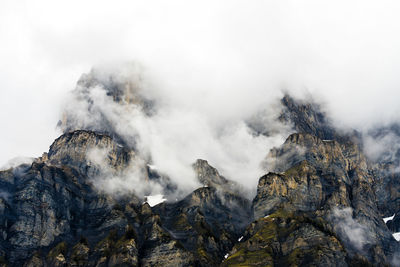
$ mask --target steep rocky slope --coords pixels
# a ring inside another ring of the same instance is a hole
[[[380,202],[377,198],[373,185],[379,183],[380,177],[373,171],[376,165],[369,162],[360,149],[360,140],[357,133],[341,135],[332,128],[325,126],[326,121],[320,117],[323,115],[310,104],[297,103],[287,95],[282,101],[287,107],[287,113],[282,117],[289,118],[299,132],[291,135],[280,148],[273,149],[270,153],[269,165],[272,171],[259,180],[256,196],[253,201],[254,216],[257,221],[249,227],[241,243],[237,244],[224,264],[228,266],[291,265],[289,266],[307,265],[352,266],[358,263],[379,265],[384,264],[397,264],[399,245],[382,219],[383,214],[379,207]]]
[[[307,134],[292,134],[279,151],[274,151],[274,155],[281,156],[301,147],[302,151],[284,162],[282,166],[277,166],[277,172],[267,174],[260,179],[257,194],[253,202],[253,206],[255,218],[262,218],[269,215],[278,220],[294,221],[299,228],[308,226],[301,224],[319,225],[321,230],[317,233],[313,230],[304,233],[301,238],[310,238],[314,235],[322,235],[324,239],[334,236],[346,250],[345,256],[349,258],[349,266],[354,257],[360,258],[372,263],[390,262],[394,254],[398,250],[398,245],[382,220],[382,216],[378,209],[374,193],[370,185],[374,183],[374,178],[369,174],[365,160],[362,155],[349,151],[347,147],[342,147],[335,141],[324,141],[314,136]],[[326,255],[325,248],[320,248],[318,242],[315,244],[310,240],[306,246],[293,246],[293,250],[276,252],[289,257],[291,253],[299,253],[305,255],[312,252]],[[301,215],[287,215],[281,216],[282,211],[289,213],[293,212]],[[322,258],[314,263],[322,264],[328,259]],[[306,217],[300,221],[296,216]],[[268,223],[266,227],[271,227]]]
[[[177,188],[168,178],[149,165],[151,160],[140,154],[132,143],[113,132],[113,127],[105,120],[101,130],[90,125],[73,124],[74,117],[68,117],[60,123],[66,132],[55,140],[48,152],[33,162],[0,172],[0,266],[260,266],[317,266],[398,265],[400,246],[391,234],[400,231],[398,174],[395,169],[396,161],[378,160],[373,161],[364,155],[362,137],[358,132],[343,133],[336,130],[316,103],[293,100],[289,95],[282,98],[283,112],[280,119],[293,127],[294,131],[281,146],[265,152],[268,172],[259,179],[255,197],[249,200],[240,185],[223,176],[205,160],[197,160],[192,167],[200,187],[183,197],[175,200]],[[137,161],[135,168],[139,168],[143,184],[155,181],[165,186],[163,193],[168,200],[153,206],[149,205],[144,196],[132,193],[114,194],[96,185],[96,176],[111,177],[121,175]],[[112,77],[100,79],[93,73],[81,79],[79,92],[90,105],[92,100],[87,90],[102,84],[117,103],[140,103],[151,106],[144,98],[135,98],[136,86],[114,81]],[[396,214],[385,223],[382,218]]]
[[[109,136],[88,131],[75,131],[62,136],[53,143],[48,154],[39,159],[31,165],[23,165],[16,168],[0,172],[0,183],[4,193],[1,198],[1,209],[2,215],[1,228],[2,232],[1,249],[2,259],[12,265],[23,263],[33,266],[62,266],[66,265],[79,266],[135,266],[139,264],[145,266],[165,265],[169,266],[218,265],[226,251],[230,250],[238,237],[251,220],[250,201],[240,195],[239,186],[219,175],[218,171],[203,160],[198,160],[193,167],[199,180],[204,186],[178,202],[160,204],[153,208],[133,195],[126,195],[119,197],[100,192],[93,186],[91,178],[99,173],[97,166],[93,166],[86,156],[91,147],[107,148],[108,153],[106,159],[115,172],[124,167],[130,159],[135,156],[133,151],[125,149],[112,140]],[[149,173],[148,179],[154,179],[154,174]]]

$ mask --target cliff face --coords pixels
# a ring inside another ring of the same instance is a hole
[[[111,166],[116,171],[124,169],[135,156],[134,150],[125,148],[123,145],[119,144],[111,137],[105,134],[101,134],[89,131],[84,131],[80,130],[78,131],[70,132],[63,135],[54,141],[49,150],[46,163],[57,166],[68,165],[75,168],[86,175],[91,176],[96,175],[96,166],[91,162],[89,153],[93,151],[97,154],[100,152],[104,152],[104,164]]]
[[[108,196],[100,194],[87,182],[87,177],[83,175],[73,168],[65,165],[61,167],[52,166],[41,163],[34,163],[30,166],[22,166],[16,169],[1,173],[2,188],[6,188],[10,198],[4,200],[4,209],[2,209],[2,229],[3,233],[2,248],[3,253],[11,263],[23,262],[36,251],[42,248],[48,248],[55,245],[60,241],[71,242],[81,235],[95,241],[99,233],[115,228],[123,228],[127,222],[125,216],[120,216],[119,211],[112,208],[118,203]],[[132,202],[137,202],[136,198],[132,197]]]
[[[0,173],[1,188],[6,192],[1,198],[1,227],[2,233],[1,252],[4,260],[13,265],[21,263],[52,266],[81,265],[117,266],[124,265],[135,266],[139,264],[145,266],[164,265],[187,266],[195,264],[206,265],[212,263],[216,265],[222,260],[224,253],[230,249],[239,235],[251,220],[250,201],[239,195],[239,186],[219,175],[218,171],[203,160],[198,160],[193,167],[200,182],[206,186],[195,191],[182,200],[174,203],[163,203],[153,208],[141,201],[134,194],[116,198],[99,191],[92,183],[91,177],[96,176],[100,170],[87,157],[89,151],[94,148],[106,150],[106,162],[116,173],[127,165],[131,159],[135,157],[135,152],[121,146],[109,136],[88,131],[76,131],[62,135],[52,144],[47,155],[36,161],[31,166],[23,165]],[[154,179],[155,173],[148,173],[148,179]]]
[[[325,221],[315,219],[304,213],[299,214],[279,210],[266,217],[261,218],[251,224],[246,231],[240,243],[236,244],[230,253],[228,258],[222,263],[222,266],[327,266],[347,266],[346,255],[346,250],[334,233],[325,228]]]
[[[262,265],[305,265],[352,266],[356,264],[395,264],[399,245],[382,219],[385,210],[381,209],[391,197],[382,199],[382,192],[376,193],[376,187],[383,191],[381,184],[383,179],[378,173],[382,171],[376,163],[369,162],[362,152],[360,135],[356,133],[341,134],[327,125],[322,113],[314,109],[312,104],[297,103],[287,95],[282,101],[286,106],[286,113],[281,116],[291,121],[298,133],[290,135],[282,146],[270,151],[268,165],[273,172],[267,174],[259,180],[256,196],[253,201],[253,210],[256,221],[246,231],[242,243],[236,244],[224,264],[228,266],[235,265],[257,266]],[[395,219],[388,226],[395,225]],[[393,193],[386,192],[389,196]]]
[[[86,128],[65,133],[53,142],[48,153],[30,164],[0,172],[0,266],[11,266],[230,266],[320,266],[395,265],[400,248],[392,233],[400,231],[398,197],[398,176],[394,169],[395,162],[369,160],[363,153],[360,133],[340,133],[332,127],[317,105],[298,101],[286,96],[282,101],[285,109],[280,119],[292,125],[296,133],[290,135],[281,146],[266,152],[269,172],[259,179],[256,196],[250,201],[244,194],[240,186],[222,175],[205,160],[197,160],[193,165],[195,176],[202,186],[181,199],[173,199],[151,206],[143,198],[132,193],[120,195],[107,193],[95,186],[93,178],[102,174],[105,165],[111,176],[121,174],[134,160],[140,160],[144,180],[137,184],[162,178],[167,192],[173,194],[176,187],[147,163],[135,149],[110,132]],[[80,82],[84,88],[91,88],[100,83],[114,90],[116,102],[129,102],[122,85],[87,77]],[[382,217],[394,215],[385,225]],[[101,161],[95,159],[101,153]]]
[[[325,236],[329,237],[330,233],[335,233],[336,237],[340,241],[346,252],[351,258],[356,256],[376,264],[383,262],[389,262],[398,245],[382,220],[382,215],[378,208],[374,191],[371,186],[376,181],[368,170],[366,160],[360,151],[355,150],[350,152],[348,146],[341,146],[337,141],[324,141],[309,134],[292,134],[282,147],[274,152],[274,156],[280,156],[290,153],[294,149],[302,148],[302,153],[297,153],[295,157],[288,158],[278,169],[279,173],[270,173],[260,179],[257,194],[253,202],[255,218],[261,218],[267,215],[273,215],[282,210],[289,212],[295,212],[307,217],[314,222],[321,222],[325,229]],[[353,236],[352,232],[359,231],[362,237]],[[285,166],[291,166],[287,170]]]

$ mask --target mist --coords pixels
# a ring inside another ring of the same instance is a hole
[[[226,103],[235,97],[234,95],[213,101],[203,97],[191,102],[189,97],[182,99],[170,88],[164,86],[165,82],[155,83],[151,81],[162,79],[150,70],[146,71],[136,63],[127,63],[118,65],[94,68],[90,73],[83,75],[76,88],[65,102],[64,114],[60,126],[64,132],[80,129],[91,130],[112,135],[127,147],[133,148],[138,156],[124,174],[114,178],[111,186],[111,175],[103,175],[95,182],[101,190],[106,189],[111,193],[121,193],[129,189],[139,195],[154,193],[159,194],[162,186],[148,185],[143,168],[148,162],[159,173],[168,177],[183,193],[187,193],[202,185],[196,180],[192,165],[198,159],[205,159],[225,176],[241,185],[249,192],[254,191],[259,177],[267,171],[262,164],[269,150],[281,144],[292,130],[290,126],[277,120],[283,108],[279,106],[279,98],[266,98],[264,106],[250,106],[246,103],[236,104],[237,110],[232,109],[225,112]],[[248,120],[263,126],[268,135],[258,134],[254,128],[249,126]],[[217,105],[215,110],[202,106],[203,100],[205,105]],[[90,154],[89,160],[95,163],[100,161]],[[138,180],[144,185],[142,189],[137,188]],[[107,153],[97,153],[104,154],[102,162],[105,162]],[[154,192],[148,191],[148,187],[154,187]],[[132,171],[141,167],[143,171]],[[106,166],[106,164],[96,164],[100,166]],[[106,169],[104,173],[112,173]],[[183,88],[176,86],[178,90]]]
[[[352,247],[362,253],[365,245],[373,243],[371,235],[372,234],[367,227],[361,224],[353,218],[353,208],[346,208],[342,209],[334,208],[333,211],[332,217],[335,227],[338,232],[340,237],[346,242],[350,243]]]
[[[140,64],[142,94],[157,101],[160,111],[150,119],[136,110],[128,111],[129,118],[122,117],[118,107],[109,102],[101,88],[95,90],[99,105],[104,102],[104,110],[117,125],[118,130],[123,136],[141,135],[141,151],[150,155],[156,166],[179,181],[192,176],[187,166],[197,158],[205,158],[228,178],[241,182],[251,179],[252,187],[263,171],[260,164],[270,148],[280,144],[291,131],[275,122],[277,101],[284,90],[297,97],[309,94],[321,102],[337,127],[354,128],[365,131],[376,125],[399,121],[400,76],[396,73],[400,66],[399,37],[400,20],[398,13],[400,5],[397,1],[338,1],[332,2],[310,1],[219,1],[119,1],[112,3],[105,1],[71,1],[60,3],[49,1],[7,1],[0,2],[0,55],[2,59],[0,63],[0,117],[2,124],[0,167],[12,158],[20,156],[38,157],[61,132],[55,128],[65,108],[69,92],[75,88],[77,80],[94,66],[107,66],[112,73],[128,62]],[[274,133],[271,137],[255,136],[244,122],[259,113]],[[85,123],[97,124],[90,118]],[[372,149],[370,154],[380,153]]]

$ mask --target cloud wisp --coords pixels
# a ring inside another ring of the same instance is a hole
[[[369,230],[364,226],[358,222],[353,218],[353,210],[348,207],[342,209],[334,208],[332,216],[331,216],[333,220],[334,226],[341,237],[345,242],[349,242],[357,251],[362,252],[365,245],[372,243],[372,239],[369,235],[371,234]]]
[[[240,183],[249,191],[253,191],[256,186],[258,179],[265,171],[261,164],[270,149],[282,143],[290,131],[290,127],[284,125],[277,120],[281,110],[277,108],[263,108],[263,112],[252,118],[253,122],[261,121],[270,134],[266,135],[257,134],[247,123],[248,115],[240,113],[227,119],[225,112],[215,113],[205,110],[200,106],[188,106],[175,98],[166,98],[162,88],[147,88],[146,76],[138,72],[138,68],[133,68],[131,64],[122,65],[111,72],[101,71],[101,68],[92,70],[88,75],[84,75],[66,103],[63,119],[60,124],[63,131],[70,131],[76,129],[84,129],[105,132],[118,138],[127,146],[135,149],[143,161],[152,165],[161,173],[167,176],[184,191],[188,192],[199,186],[191,165],[199,158],[207,160],[228,178]],[[116,191],[130,188],[129,183],[133,186],[139,182],[133,180],[115,178],[112,186],[104,186],[109,189],[115,188]],[[119,73],[128,73],[127,68],[134,72],[129,75],[122,77]],[[133,177],[142,177],[127,171]],[[278,97],[269,101],[277,101]],[[159,192],[145,192],[154,194]],[[142,190],[135,188],[143,194]],[[107,183],[111,182],[110,178]]]
[[[190,176],[183,166],[197,158],[205,157],[225,175],[236,180],[246,180],[247,169],[254,169],[248,175],[258,179],[258,169],[255,163],[272,145],[281,141],[283,135],[277,134],[269,137],[255,136],[243,121],[257,113],[280,96],[283,89],[298,97],[307,91],[318,100],[322,99],[336,126],[365,129],[380,121],[399,121],[400,78],[396,70],[400,68],[399,35],[400,19],[397,13],[400,3],[393,0],[375,1],[336,1],[329,3],[313,0],[302,3],[290,0],[274,2],[233,0],[228,2],[171,0],[167,2],[158,0],[146,1],[120,1],[113,3],[106,1],[72,1],[57,3],[48,0],[30,1],[17,1],[5,0],[0,3],[0,36],[1,40],[0,85],[2,96],[0,102],[2,128],[0,166],[9,159],[21,155],[36,156],[41,154],[60,133],[54,128],[60,116],[60,106],[80,75],[95,65],[112,66],[114,62],[129,61],[140,62],[143,66],[143,92],[150,98],[156,98],[162,111],[149,118],[137,111],[126,112],[136,115],[115,126],[122,135],[130,127],[141,137],[142,151],[152,156],[152,160],[173,177],[175,170],[181,171],[183,176]],[[104,105],[110,123],[121,113],[116,105]],[[108,102],[107,96],[100,87],[89,93],[99,101]],[[267,109],[263,118],[274,117],[277,111]],[[269,119],[262,123],[275,130],[274,121]],[[95,120],[104,119],[93,113]],[[85,111],[86,106],[76,110]],[[225,167],[235,164],[237,168]]]

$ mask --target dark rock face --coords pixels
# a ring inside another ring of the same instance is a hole
[[[371,132],[368,137],[372,138],[382,150],[380,155],[376,156],[375,164],[373,166],[373,173],[376,178],[376,182],[374,185],[374,189],[376,193],[379,208],[386,217],[392,216],[395,213],[400,212],[400,150],[399,142],[400,138],[400,125],[390,125],[390,126],[378,128]]]
[[[226,252],[232,248],[237,239],[247,226],[252,220],[250,201],[243,197],[235,190],[237,185],[221,176],[216,169],[211,166],[205,160],[198,160],[194,165],[194,169],[200,182],[206,185],[190,194],[182,200],[175,203],[164,203],[155,207],[154,212],[158,214],[165,229],[189,251],[193,251],[197,264],[208,266],[218,266]]]
[[[396,213],[400,212],[400,174],[397,169],[398,165],[386,164],[376,164],[373,169],[373,174],[376,178],[376,182],[373,187],[377,198],[378,206],[384,216],[384,217],[388,217]]]
[[[234,186],[233,183],[232,183],[218,173],[218,171],[214,168],[210,166],[206,160],[197,160],[193,166],[194,169],[198,179],[200,183],[202,183],[205,187],[207,186],[218,187],[223,187],[225,188],[230,186]]]
[[[8,188],[11,197],[6,201],[6,206],[1,217],[5,218],[2,224],[3,234],[2,246],[7,252],[7,257],[10,262],[18,262],[27,258],[37,249],[51,246],[62,240],[70,242],[82,235],[94,240],[97,238],[97,234],[112,228],[123,228],[126,223],[124,216],[118,216],[113,208],[116,201],[105,195],[98,194],[86,181],[86,177],[82,175],[74,169],[67,166],[59,167],[51,166],[41,163],[34,163],[24,170],[13,170],[14,178],[11,182],[3,179],[5,173],[1,173],[2,188]]]
[[[32,164],[0,172],[0,184],[3,191],[0,201],[1,223],[0,227],[2,235],[0,252],[4,260],[12,265],[23,263],[28,266],[158,266],[163,265],[170,266],[217,265],[222,259],[224,253],[232,248],[238,236],[251,221],[251,202],[240,195],[239,186],[219,175],[218,171],[203,160],[198,160],[193,167],[199,181],[208,185],[197,190],[179,202],[173,203],[164,203],[152,208],[146,203],[142,204],[136,196],[132,195],[116,198],[100,192],[92,185],[90,177],[94,176],[99,172],[87,158],[87,153],[93,148],[106,150],[106,164],[116,171],[124,168],[135,155],[134,151],[123,147],[107,135],[86,131],[76,131],[62,135],[51,145],[49,153]]]
[[[361,146],[361,135],[357,131],[347,132],[343,132],[339,131],[332,126],[332,123],[325,113],[322,109],[320,104],[316,103],[312,100],[307,101],[295,99],[289,95],[285,95],[282,99],[281,102],[284,107],[284,109],[280,117],[280,120],[292,125],[295,131],[299,133],[307,133],[317,137],[323,140],[335,140],[344,144],[348,143]]]
[[[318,137],[322,139],[326,139],[330,140],[334,139],[337,135],[336,131],[331,125],[325,114],[321,109],[320,105],[316,103],[312,102],[307,102],[296,100],[289,95],[285,95],[281,101],[285,109],[280,118],[282,120],[289,123],[292,123],[296,131],[300,133],[308,133]]]
[[[101,173],[101,166],[89,157],[94,150],[94,156],[101,154],[101,163],[109,168],[112,175],[122,172],[132,161],[140,157],[134,146],[127,145],[104,120],[104,129],[86,129],[64,133],[51,146],[49,152],[30,164],[0,172],[0,266],[8,266],[264,266],[324,266],[395,265],[400,248],[392,233],[400,232],[399,189],[397,175],[393,169],[396,163],[382,160],[374,162],[364,156],[359,133],[340,133],[332,127],[318,105],[297,101],[286,95],[281,102],[285,107],[281,119],[291,124],[297,133],[291,134],[281,146],[270,151],[266,160],[270,172],[260,178],[253,202],[244,196],[240,185],[224,177],[205,160],[197,160],[192,167],[201,186],[180,200],[164,202],[152,207],[133,193],[116,196],[104,193],[94,186],[92,178]],[[116,103],[146,103],[137,96],[137,88],[124,82],[117,77],[102,76],[93,72],[80,81],[80,93],[89,97],[88,88],[103,87]],[[165,179],[166,191],[177,190],[167,179],[144,164],[145,180]],[[382,217],[394,215],[394,219],[384,224]],[[68,118],[63,125],[65,131],[69,129]]]

